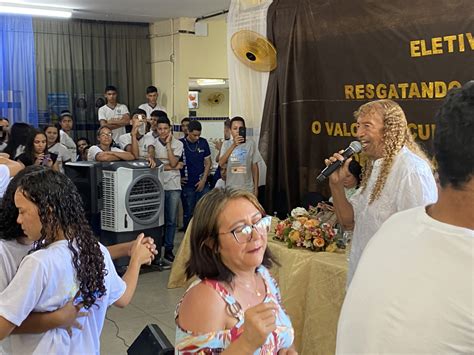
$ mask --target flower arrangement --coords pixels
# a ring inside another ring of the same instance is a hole
[[[274,239],[286,242],[289,249],[295,246],[307,248],[313,251],[318,251],[335,252],[338,248],[338,240],[336,232],[330,224],[322,222],[317,217],[318,212],[316,207],[310,207],[309,212],[304,208],[299,207],[292,210],[289,217],[279,222],[276,227]]]

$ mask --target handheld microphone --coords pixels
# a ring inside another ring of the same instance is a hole
[[[362,146],[360,142],[358,141],[354,141],[350,143],[349,147],[347,147],[341,155],[343,156],[344,160],[342,161],[337,160],[337,161],[332,163],[329,165],[318,175],[317,179],[318,183],[323,181],[327,178],[335,171],[343,165],[346,160],[356,153],[358,153],[362,150]]]

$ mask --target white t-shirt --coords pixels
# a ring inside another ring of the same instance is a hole
[[[9,168],[5,165],[4,164],[0,164],[0,199],[4,197],[3,196],[8,186],[11,179],[10,176],[10,172]]]
[[[87,160],[90,161],[96,161],[96,159],[95,159],[97,154],[103,152],[103,150],[99,147],[100,146],[94,145],[89,148],[88,153]],[[115,147],[111,147],[110,151],[115,152],[124,152],[124,150]]]
[[[227,161],[227,173],[226,184],[227,186],[246,190],[253,193],[254,191],[254,185],[252,167],[254,163],[258,163],[262,158],[258,150],[254,141],[248,136],[246,142],[237,146],[232,152]],[[230,149],[233,143],[233,139],[223,141],[220,158]]]
[[[114,108],[109,107],[107,104],[99,108],[98,113],[98,117],[99,121],[102,120],[120,120],[124,115],[129,113],[127,106],[123,104],[117,103]],[[113,140],[117,143],[120,136],[127,132],[124,126],[112,130]]]
[[[180,170],[169,170],[162,173],[164,184],[164,190],[181,190],[181,177]],[[164,165],[168,165],[169,163],[168,155],[166,145],[164,145],[159,141],[159,137],[154,140],[155,152],[155,157],[159,159]],[[181,158],[183,151],[183,143],[175,138],[173,137],[171,141],[171,148],[173,152],[173,155],[179,159]]]
[[[148,155],[147,150],[148,144],[150,144],[150,140],[145,137],[147,136],[143,136],[138,140],[139,156],[141,158],[146,158]],[[126,134],[120,136],[118,142],[119,145],[122,150],[126,151],[127,146],[132,144],[132,138],[130,133],[126,133]],[[151,139],[151,144],[153,144],[154,139]]]
[[[221,177],[216,183],[214,187],[217,188],[224,189],[226,186],[226,181],[224,181]]]
[[[472,354],[474,350],[474,231],[469,229],[446,224],[432,218],[427,214],[424,207],[418,207],[395,214],[386,221],[368,244],[361,258],[352,282],[347,292],[338,323],[336,354]]]
[[[403,147],[395,158],[384,187],[378,199],[369,205],[369,199],[382,165],[383,159],[376,160],[366,188],[363,192],[361,187],[349,200],[353,207],[355,224],[349,262],[349,267],[347,279],[347,284],[349,285],[363,250],[370,239],[390,216],[399,211],[436,202],[437,198],[437,186],[429,165],[422,159],[405,147]]]
[[[60,130],[60,143],[64,145],[67,149],[69,153],[71,162],[75,162],[77,159],[77,149],[76,145],[74,141],[67,133],[62,130]]]
[[[62,307],[77,293],[78,287],[75,270],[72,263],[72,254],[65,239],[54,243],[46,248],[25,256],[15,276],[9,285],[0,295],[0,315],[12,323],[18,326],[26,319],[31,312],[48,312],[56,310]],[[18,354],[100,354],[100,335],[103,325],[107,308],[121,297],[125,291],[127,285],[117,274],[109,253],[105,247],[101,245],[106,271],[105,280],[106,294],[99,299],[93,306],[88,309],[88,316],[78,319],[82,326],[83,330],[73,329],[71,338],[63,328],[56,328],[40,334],[33,334],[11,335],[10,337],[13,353]]]
[[[26,245],[18,243],[16,240],[0,240],[0,292],[2,292],[8,285],[14,277],[21,262],[24,257],[32,247],[31,245]],[[0,354],[10,354],[12,353],[10,341],[10,337],[8,337],[0,342]]]
[[[56,144],[49,148],[48,149],[49,152],[53,153],[58,155],[57,161],[59,162],[59,167],[61,172],[64,173],[64,170],[63,163],[71,160],[71,156],[69,150],[61,143],[56,143]]]
[[[146,112],[147,116],[147,118],[150,118],[153,111],[158,110],[162,111],[166,113],[166,109],[158,104],[153,108],[147,103],[143,103],[145,104],[141,104],[138,108],[143,110]]]

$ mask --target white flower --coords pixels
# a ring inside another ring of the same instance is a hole
[[[306,240],[303,242],[303,246],[307,248],[312,248],[313,244],[311,240]]]
[[[307,216],[308,214],[307,210],[305,208],[297,207],[291,211],[291,215],[294,219],[295,218],[303,216]]]
[[[292,229],[300,231],[299,230],[301,229],[302,225],[299,221],[298,222],[297,220],[293,222],[292,225]]]

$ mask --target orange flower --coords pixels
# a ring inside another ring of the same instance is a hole
[[[318,237],[314,239],[313,244],[317,247],[323,247],[325,243],[323,238]]]
[[[309,231],[305,231],[304,235],[304,239],[307,240],[311,240],[313,238],[313,234]]]
[[[300,235],[299,231],[295,230],[292,230],[289,234],[289,238],[292,242],[296,242],[300,239]]]
[[[300,217],[296,218],[302,225],[304,225],[308,219],[307,217]]]
[[[319,223],[316,219],[309,219],[304,223],[304,227],[308,229],[313,228],[314,228],[318,227]]]

